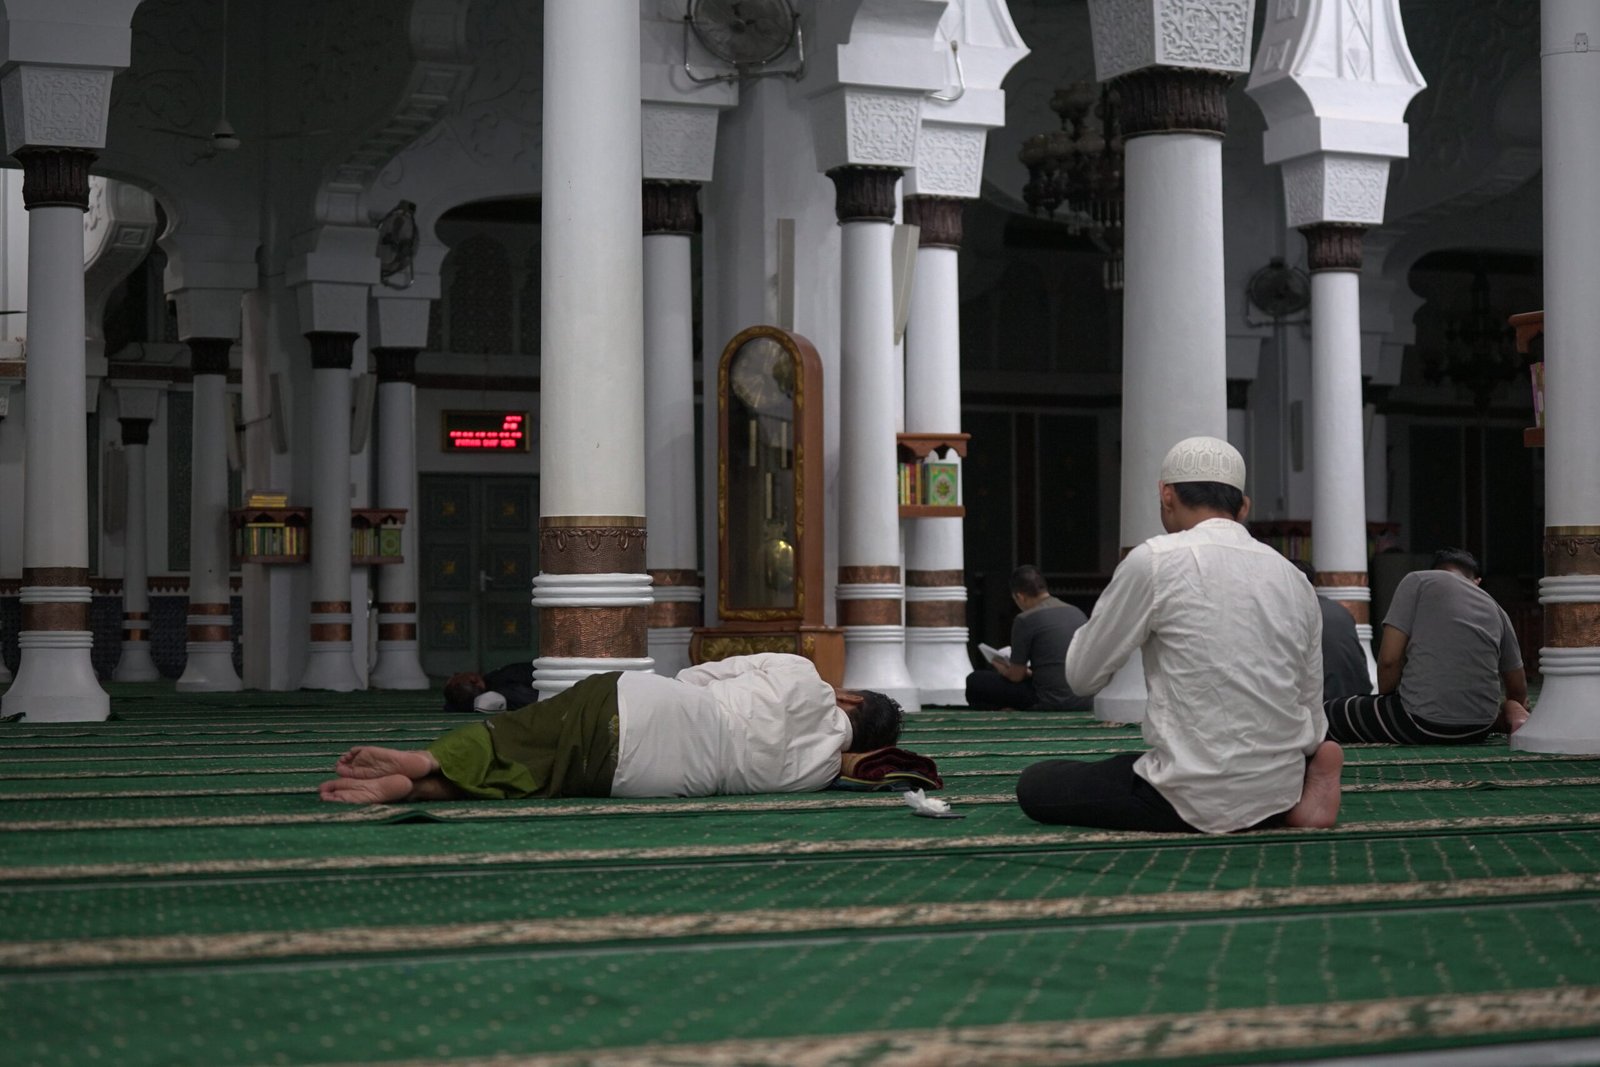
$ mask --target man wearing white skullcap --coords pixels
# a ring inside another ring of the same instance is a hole
[[[1074,693],[1098,693],[1136,650],[1141,652],[1149,696],[1142,733],[1150,751],[1094,762],[1058,760],[1034,764],[1019,777],[1017,797],[1025,813],[1040,822],[1129,830],[1224,833],[1266,824],[1326,828],[1336,822],[1343,755],[1338,745],[1324,740],[1328,728],[1322,705],[1321,616],[1312,588],[1286,558],[1253,538],[1242,524],[1249,511],[1243,458],[1227,441],[1195,436],[1175,444],[1162,464],[1158,493],[1166,533],[1131,549],[1067,651],[1066,674]]]

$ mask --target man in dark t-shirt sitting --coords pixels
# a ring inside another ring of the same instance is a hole
[[[1373,691],[1372,680],[1368,672],[1368,663],[1352,614],[1339,603],[1319,596],[1318,604],[1322,617],[1323,702],[1347,697],[1370,695]],[[1316,572],[1311,566],[1301,561],[1291,561],[1315,587]]]
[[[1013,622],[1009,657],[990,660],[994,669],[971,672],[965,682],[967,706],[978,709],[1059,710],[1091,710],[1092,698],[1075,695],[1066,682],[1065,667],[1066,652],[1074,634],[1088,619],[1081,610],[1050,595],[1042,575],[1035,566],[1025,565],[1014,570],[1009,583],[1012,597],[1021,612]]]
[[[1435,745],[1478,742],[1494,731],[1514,732],[1528,719],[1526,679],[1519,646],[1509,617],[1480,585],[1478,562],[1469,552],[1444,548],[1435,554],[1433,569],[1410,573],[1400,581],[1384,620],[1378,660],[1378,695],[1335,700],[1325,703],[1330,739],[1340,742],[1367,742]]]

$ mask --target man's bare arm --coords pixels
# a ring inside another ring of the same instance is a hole
[[[1505,692],[1505,698],[1523,705],[1527,705],[1528,693],[1525,668],[1518,668],[1514,670],[1503,672],[1502,676]]]
[[[990,662],[1001,676],[1012,682],[1021,682],[1032,673],[1027,665],[1014,663],[1005,659],[995,659]]]
[[[1398,688],[1405,659],[1405,655],[1409,640],[1408,634],[1392,626],[1385,625],[1377,661],[1378,687],[1378,694],[1387,694],[1395,692]]]

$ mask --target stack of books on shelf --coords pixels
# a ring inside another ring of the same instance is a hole
[[[959,466],[953,463],[921,462],[914,461],[899,463],[899,504],[947,507],[956,507],[959,502]]]
[[[276,521],[247,522],[235,531],[235,556],[244,559],[255,557],[292,557],[306,554],[309,546],[308,531],[304,526],[290,525]]]
[[[279,490],[251,490],[246,494],[245,507],[250,508],[283,508],[288,506],[288,497],[286,492]]]
[[[397,525],[385,525],[381,526],[356,526],[351,530],[352,544],[352,556],[356,558],[371,558],[400,557],[402,527]]]

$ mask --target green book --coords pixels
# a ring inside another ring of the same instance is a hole
[[[926,502],[930,505],[939,506],[956,506],[959,502],[959,465],[951,463],[927,463],[925,467]]]

